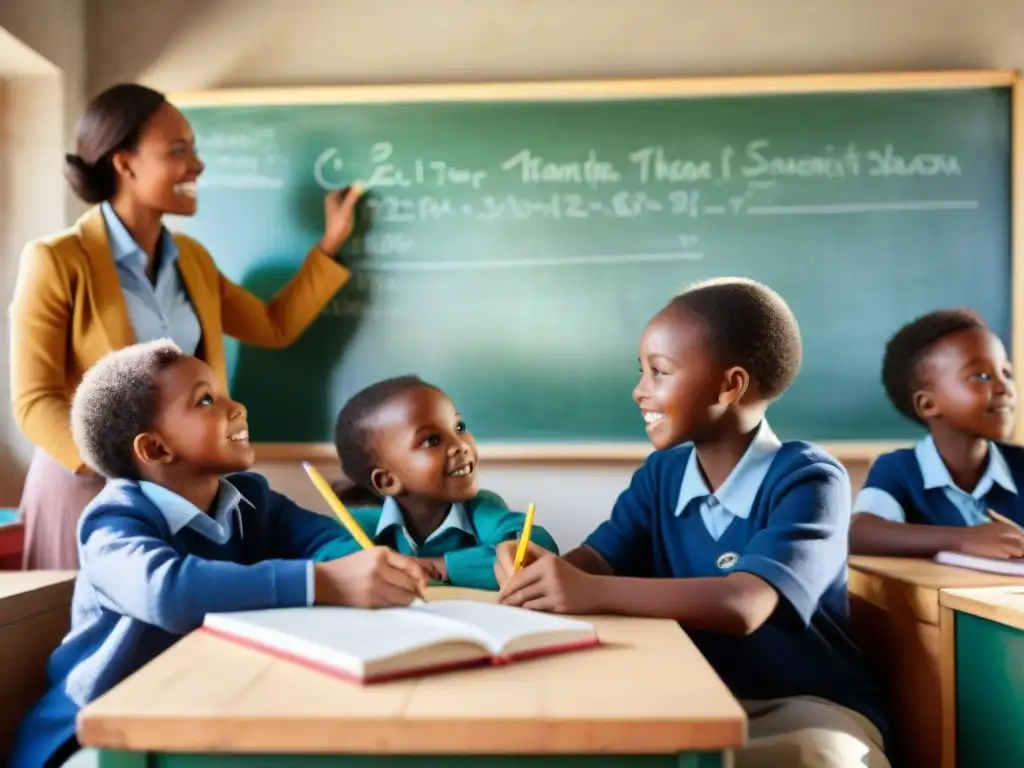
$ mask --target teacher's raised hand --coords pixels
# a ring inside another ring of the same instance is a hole
[[[320,242],[320,247],[331,256],[335,255],[353,231],[356,219],[356,207],[363,193],[363,188],[357,184],[346,188],[328,192],[324,197],[325,227],[324,234]]]

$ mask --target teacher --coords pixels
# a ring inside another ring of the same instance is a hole
[[[164,214],[191,216],[196,212],[197,181],[204,167],[196,153],[193,133],[186,118],[158,92],[134,83],[110,88],[95,98],[77,124],[76,153],[66,156],[65,176],[76,195],[93,206],[71,228],[29,243],[23,253],[11,311],[12,341],[12,395],[17,425],[37,448],[29,468],[20,507],[25,524],[25,569],[77,569],[76,527],[82,511],[103,486],[105,480],[84,464],[72,438],[69,420],[71,398],[84,373],[105,354],[131,344],[167,337],[208,363],[227,388],[224,335],[255,346],[280,349],[289,345],[304,331],[350,276],[334,256],[353,230],[358,191],[328,193],[325,199],[325,232],[292,279],[268,304],[222,275],[206,250],[192,238],[170,232],[161,224]]]

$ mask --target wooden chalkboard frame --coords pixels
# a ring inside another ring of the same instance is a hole
[[[710,96],[966,89],[1004,87],[1011,91],[1011,301],[1012,305],[1011,352],[1013,361],[1024,361],[1024,310],[1015,310],[1024,303],[1024,89],[1019,71],[992,69],[820,74],[527,82],[328,86],[222,89],[168,94],[171,102],[181,107],[424,102],[440,101],[581,100],[632,100],[648,98],[697,98]],[[508,462],[640,462],[652,451],[649,443],[486,443],[479,444],[480,458]],[[255,445],[259,461],[335,461],[336,454],[332,443],[263,443]],[[910,444],[906,441],[825,441],[818,443],[842,461],[870,461],[881,453]],[[1024,415],[1018,414],[1015,440],[1024,436]]]

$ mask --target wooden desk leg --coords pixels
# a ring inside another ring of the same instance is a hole
[[[956,682],[956,634],[955,619],[952,609],[941,607],[939,624],[940,642],[939,655],[941,718],[941,768],[957,768],[956,752],[956,731],[957,727],[956,710],[957,687]]]
[[[918,621],[910,613],[888,611],[852,594],[850,603],[852,622],[858,640],[867,655],[877,666],[875,673],[885,685],[892,726],[892,742],[886,746],[892,764],[904,768],[944,768],[939,735],[942,729],[942,677],[940,661],[941,639],[939,626]]]
[[[262,768],[520,768],[525,765],[531,768],[584,768],[591,766],[606,768],[732,768],[731,753],[689,753],[678,755],[555,755],[533,756],[497,755],[477,756],[467,755],[451,756],[337,755],[251,755],[138,753],[115,751],[99,751],[99,768],[243,768],[247,766]]]

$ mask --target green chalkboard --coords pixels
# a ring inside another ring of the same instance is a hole
[[[922,91],[568,101],[462,101],[185,106],[207,168],[200,181],[200,212],[180,225],[208,246],[225,275],[268,297],[289,278],[321,231],[323,190],[361,179],[371,190],[361,212],[359,231],[345,251],[356,275],[299,342],[282,352],[230,346],[231,391],[249,407],[254,440],[270,442],[329,442],[336,410],[357,389],[382,377],[414,371],[452,394],[479,440],[502,442],[643,442],[644,430],[630,394],[637,378],[637,346],[642,327],[675,291],[693,280],[741,274],[768,283],[788,299],[802,325],[805,365],[793,387],[773,408],[772,421],[779,435],[817,440],[902,439],[917,434],[886,401],[878,378],[884,342],[904,321],[933,308],[964,305],[979,310],[1008,344],[1010,329],[1010,91],[997,87]]]

